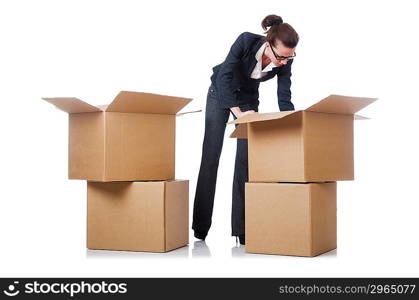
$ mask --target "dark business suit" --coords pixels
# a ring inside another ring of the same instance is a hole
[[[259,79],[251,79],[251,74],[257,63],[255,55],[265,41],[265,36],[244,32],[235,40],[224,62],[214,67],[211,79],[212,84],[209,88],[207,98],[205,120],[205,133],[203,145],[201,164],[197,184],[194,204],[193,221],[192,227],[195,231],[195,236],[205,238],[211,225],[213,206],[218,168],[223,142],[226,125],[228,121],[231,107],[240,107],[241,111],[253,110],[258,111],[259,99],[258,87],[260,83],[277,76],[278,86],[277,91],[278,103],[280,111],[295,110],[291,100],[291,71],[292,59],[284,66],[274,68],[263,77]],[[232,213],[232,236],[244,235],[244,185],[248,178],[248,152],[246,139],[237,139],[237,145],[233,186]]]

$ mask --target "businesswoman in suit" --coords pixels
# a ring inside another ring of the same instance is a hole
[[[214,198],[219,160],[222,148],[226,125],[231,112],[235,119],[258,111],[259,84],[276,76],[278,85],[277,90],[278,103],[280,111],[295,110],[291,100],[291,67],[299,37],[296,31],[288,23],[284,23],[281,17],[276,15],[269,15],[263,19],[261,24],[266,36],[245,32],[240,35],[233,44],[224,62],[214,67],[207,96],[205,119],[205,132],[202,151],[202,157],[194,201],[193,222],[194,236],[199,239],[205,240],[211,225]],[[237,139],[237,144],[233,184],[232,205],[232,236],[238,237],[241,244],[245,244],[245,234],[244,191],[245,183],[248,179],[248,152],[246,139]]]

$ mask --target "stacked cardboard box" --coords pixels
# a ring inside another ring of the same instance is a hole
[[[69,150],[68,155],[69,179],[87,179],[87,248],[94,249],[164,252],[188,245],[188,180],[175,180],[175,124],[177,112],[189,103],[191,99],[174,97],[145,93],[121,91],[110,105],[94,106],[76,98],[42,98],[69,114]]]
[[[245,186],[246,252],[261,253],[306,256],[315,256],[336,248],[336,180],[354,180],[353,135],[353,119],[366,119],[354,114],[377,99],[331,95],[305,110],[255,114],[247,115],[228,123],[236,124],[236,128],[231,137],[248,139],[249,161],[249,181]]]

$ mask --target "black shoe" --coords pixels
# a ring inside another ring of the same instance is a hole
[[[204,241],[207,235],[208,234],[201,233],[203,232],[194,231],[194,237],[196,238]]]
[[[240,244],[243,245],[245,245],[245,235],[240,235],[236,236],[236,242],[237,244],[237,239],[238,239]]]

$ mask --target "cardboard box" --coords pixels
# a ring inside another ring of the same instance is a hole
[[[336,248],[336,182],[324,183],[246,183],[245,188],[245,224],[246,242],[245,251],[251,253],[275,254],[301,256],[315,256]]]
[[[376,100],[372,98],[361,98],[332,95],[305,110],[297,111],[289,111],[270,113],[251,114],[230,122],[228,124],[239,124],[231,136],[235,138],[248,138],[249,160],[249,182],[313,182],[347,180],[354,180],[353,133],[353,119],[366,119],[360,116],[354,116],[355,113]]]
[[[139,182],[112,182],[108,183],[96,182],[87,182],[88,189],[87,196],[88,200],[87,213],[87,248],[92,249],[161,252],[166,252],[184,246],[188,244],[188,180],[175,180],[173,181]]]
[[[176,113],[189,103],[191,99],[166,96],[146,93],[121,91],[109,106],[94,106],[75,98],[42,98],[69,114],[69,143],[68,162],[69,168],[68,175],[70,179],[82,179],[96,181],[170,180],[175,178],[175,123]]]

